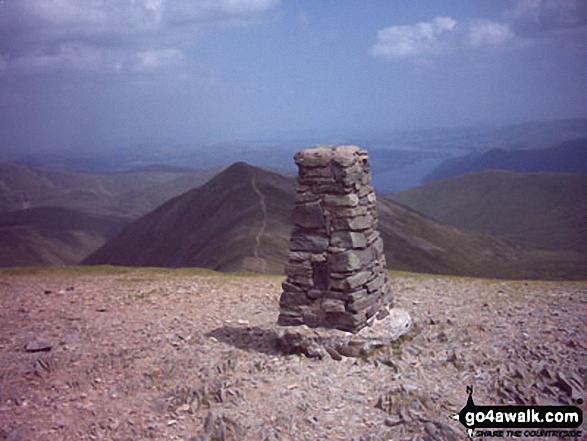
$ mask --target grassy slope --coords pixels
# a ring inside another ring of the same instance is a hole
[[[587,193],[587,175],[554,173],[535,173],[525,174],[503,171],[484,171],[436,181],[417,187],[393,194],[390,198],[411,208],[455,227],[509,238],[524,242],[536,247],[554,250],[563,250],[587,252],[587,205],[584,198]]]
[[[44,207],[3,213],[0,217],[0,266],[20,266],[53,264],[58,265],[77,263],[103,244],[126,225],[128,221],[122,218],[111,216],[94,215],[57,207]]]

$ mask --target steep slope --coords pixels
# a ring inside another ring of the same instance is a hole
[[[77,263],[101,246],[110,238],[128,224],[128,220],[119,217],[95,215],[57,207],[46,207],[0,213],[0,267],[17,266],[73,264]]]
[[[513,239],[538,248],[587,252],[587,205],[584,198],[587,193],[587,175],[579,174],[549,173],[517,173],[505,171],[483,171],[431,182],[427,184],[392,194],[390,198],[422,213],[455,227]]]
[[[491,149],[480,154],[476,153],[463,157],[448,159],[437,167],[422,180],[426,183],[434,180],[461,175],[469,172],[493,169],[498,169],[522,172],[554,172],[577,173],[587,173],[587,138],[566,141],[548,148],[517,150]]]
[[[200,188],[194,189],[170,201],[130,225],[84,262],[88,264],[103,264],[176,267],[191,266],[226,271],[256,271],[281,273],[286,260],[295,186],[296,181],[238,162]],[[378,198],[379,228],[383,236],[389,268],[424,272],[491,277],[526,278],[570,278],[587,277],[586,255],[580,254],[536,251],[487,235],[464,232],[436,221],[383,198]]]
[[[280,271],[286,256],[290,227],[289,217],[293,206],[294,180],[241,163],[236,163],[207,183],[167,202],[157,209],[134,222],[102,248],[89,257],[85,262],[89,264],[105,263],[136,266],[167,266],[171,267],[196,266],[221,270]]]

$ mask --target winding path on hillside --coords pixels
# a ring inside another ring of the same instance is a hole
[[[259,256],[259,250],[261,239],[265,231],[267,224],[267,209],[266,204],[265,197],[258,187],[254,175],[251,180],[251,184],[253,189],[259,198],[259,203],[261,207],[262,215],[263,215],[262,220],[261,228],[256,235],[255,240],[255,245],[253,250],[253,254],[256,261],[260,262],[260,273],[266,273],[266,261]]]

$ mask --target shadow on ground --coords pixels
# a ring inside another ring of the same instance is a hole
[[[255,326],[254,327],[246,326],[242,327],[230,326],[223,326],[212,330],[205,335],[208,337],[214,337],[219,341],[247,351],[253,351],[271,355],[276,355],[280,354],[276,347],[277,335],[274,329],[266,329]]]

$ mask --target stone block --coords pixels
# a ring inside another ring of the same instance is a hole
[[[325,204],[331,207],[355,207],[359,204],[359,199],[357,195],[353,193],[347,193],[349,194],[337,195],[333,195],[329,194],[325,195],[323,199]]]
[[[297,203],[292,214],[292,220],[295,226],[311,229],[325,229],[325,222],[323,209],[320,200],[315,202],[313,202],[298,204]]]
[[[318,253],[325,252],[327,249],[329,244],[329,240],[327,236],[323,235],[313,234],[307,234],[299,232],[293,232],[290,241],[290,250],[295,251],[302,251],[314,253]]]
[[[312,267],[310,261],[306,261],[297,263],[289,262],[285,268],[285,272],[287,276],[295,277],[312,278]]]
[[[278,319],[277,324],[281,326],[296,326],[303,325],[303,319],[302,315],[298,312],[291,309],[285,307],[281,307],[280,312]]]
[[[327,178],[332,179],[333,175],[332,171],[330,167],[308,167],[303,169],[301,177],[304,178]]]
[[[351,291],[363,285],[373,277],[372,273],[368,271],[363,271],[351,275],[341,279],[331,279],[330,285],[332,289],[344,291]]]
[[[361,289],[350,292],[336,291],[332,290],[325,293],[324,298],[338,299],[347,301],[349,302],[353,302],[364,297],[368,292],[364,289]]]
[[[383,273],[381,274],[380,274],[374,279],[366,284],[366,287],[369,292],[372,293],[378,290],[386,283],[388,279],[387,274]]]
[[[293,291],[284,291],[280,298],[280,306],[290,307],[293,306],[305,306],[310,305],[311,302],[309,298],[307,297],[305,292]]]
[[[373,294],[369,294],[365,292],[363,296],[359,298],[354,301],[348,303],[348,310],[354,313],[357,313],[364,310],[370,308],[377,303],[379,297]],[[372,316],[368,316],[368,318]]]
[[[328,257],[328,265],[331,272],[336,272],[340,273],[349,272],[361,269],[361,261],[359,257],[355,252],[351,251],[346,251],[334,254],[333,254]]]
[[[373,248],[366,248],[364,249],[350,250],[335,254],[331,254],[328,258],[328,264],[330,272],[342,273],[356,271],[364,267],[373,260],[374,257]]]
[[[327,298],[322,301],[321,306],[323,311],[327,313],[343,312],[346,310],[345,305],[345,301],[340,299]]]
[[[335,195],[341,195],[353,193],[353,189],[349,187],[343,186],[333,183],[319,183],[313,186],[313,192],[320,195],[328,195],[326,194]]]
[[[324,298],[328,292],[328,291],[321,290],[317,289],[311,289],[307,291],[307,297],[311,300],[318,300]]]
[[[364,185],[358,190],[357,194],[359,198],[362,198],[368,195],[373,193],[374,195],[374,187],[371,185]]]
[[[287,281],[282,282],[282,290],[284,291],[303,292],[304,292],[302,288],[298,285],[296,285],[286,280]]]
[[[330,327],[349,332],[357,332],[361,329],[366,325],[366,317],[362,314],[354,314],[347,312],[343,312],[327,313],[325,318],[326,322]]]
[[[351,230],[358,231],[365,230],[373,226],[374,222],[373,216],[369,215],[365,215],[352,218],[339,218],[333,219],[331,224],[334,231],[346,231]]]
[[[370,213],[367,207],[359,206],[351,208],[341,207],[337,207],[332,213],[332,218],[352,217],[356,217],[366,215]]]
[[[365,248],[367,245],[367,241],[365,237],[362,233],[353,232],[349,231],[342,231],[340,232],[333,232],[330,237],[330,245],[335,247],[346,248]]]

